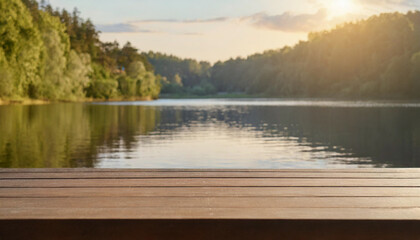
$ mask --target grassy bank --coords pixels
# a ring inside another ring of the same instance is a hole
[[[59,100],[53,101],[49,100],[31,99],[0,99],[0,105],[39,105],[43,104],[60,103],[66,103],[87,102],[108,102],[129,101],[148,101],[155,100],[151,97],[137,97],[133,98],[124,98],[102,99],[98,99],[90,98],[75,100]]]
[[[38,105],[52,103],[49,101],[34,99],[22,99],[4,100],[0,99],[0,105],[11,105],[15,104],[26,105]]]

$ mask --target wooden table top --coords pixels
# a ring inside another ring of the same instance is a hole
[[[348,169],[326,170],[221,170],[211,169],[205,170],[171,169],[166,170],[126,169],[0,169],[0,220],[73,219],[135,219],[139,220],[160,219],[202,219],[287,220],[420,220],[420,169]]]

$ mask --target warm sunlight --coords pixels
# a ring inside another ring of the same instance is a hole
[[[420,80],[420,0],[67,0],[0,0],[0,239],[83,239],[120,240],[143,239],[165,240],[346,239],[420,239]]]
[[[331,16],[335,17],[357,12],[358,8],[356,4],[353,0],[334,0],[330,3],[329,7],[330,13]]]

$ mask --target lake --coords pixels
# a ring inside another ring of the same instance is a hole
[[[69,103],[60,103],[45,105],[16,105],[0,106],[0,168],[74,168],[78,167],[97,168],[245,168],[267,169],[296,168],[357,168],[374,167],[403,168],[420,167],[420,103],[410,102],[400,102],[301,100],[255,99],[207,99],[175,100],[166,99],[149,102]]]

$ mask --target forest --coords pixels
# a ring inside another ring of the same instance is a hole
[[[208,95],[215,94],[216,90],[214,86],[211,82],[211,63],[203,61],[199,62],[193,59],[182,59],[176,56],[152,52],[143,53],[143,55],[152,65],[156,73],[162,76],[161,81],[162,86],[161,93],[165,94],[202,95]]]
[[[129,42],[121,46],[118,42],[102,42],[99,37],[100,33],[95,27],[91,20],[81,18],[77,8],[72,12],[62,9],[54,9],[51,5],[33,0],[2,0],[0,4],[0,93],[0,99],[36,99],[56,101],[71,101],[91,99],[103,99],[107,100],[122,99],[134,100],[158,98],[160,94],[179,94],[209,96],[219,93],[243,93],[258,96],[287,97],[357,98],[394,99],[420,99],[420,12],[396,13],[385,13],[363,20],[341,24],[330,30],[309,33],[307,41],[301,41],[295,45],[252,55],[245,58],[237,58],[212,64],[191,59],[185,59],[157,52],[141,52]]]
[[[356,22],[345,23],[327,31],[309,33],[307,41],[302,41],[292,47],[287,47],[252,55],[246,58],[231,59],[223,62],[219,61],[209,68],[207,63],[201,63],[191,60],[183,60],[175,57],[157,53],[149,53],[145,55],[155,67],[155,72],[165,77],[169,80],[170,91],[190,92],[194,88],[210,90],[200,92],[204,94],[210,94],[216,92],[241,92],[253,95],[262,95],[272,97],[306,97],[378,99],[420,99],[420,12],[416,11],[405,14],[399,13],[386,13]],[[199,75],[203,76],[200,82],[196,80]],[[202,87],[204,81],[206,88]]]
[[[0,4],[0,63],[0,99],[24,99],[61,100],[71,101],[89,99],[144,99],[157,98],[160,91],[160,78],[154,74],[150,63],[129,42],[121,47],[116,43],[104,43],[99,40],[99,33],[91,21],[82,19],[76,8],[72,13],[66,10],[54,9],[51,5],[33,0],[2,0]]]

